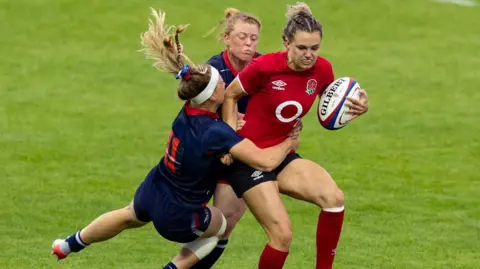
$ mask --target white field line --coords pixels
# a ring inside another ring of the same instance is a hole
[[[432,1],[444,3],[449,3],[458,5],[463,6],[468,6],[473,7],[477,5],[478,4],[474,1],[476,0],[434,0]]]

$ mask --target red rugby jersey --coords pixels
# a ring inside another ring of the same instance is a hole
[[[315,100],[335,78],[330,62],[319,56],[314,66],[307,70],[299,72],[291,69],[287,64],[287,51],[282,51],[263,55],[253,60],[237,77],[244,91],[250,96],[245,117],[246,123],[238,134],[253,141],[261,149],[279,144],[285,139],[294,126],[311,108]]]

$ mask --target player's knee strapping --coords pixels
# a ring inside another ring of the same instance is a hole
[[[202,259],[210,253],[216,246],[221,237],[225,232],[227,226],[227,222],[224,216],[222,214],[222,223],[220,228],[216,235],[213,236],[208,238],[199,238],[191,242],[187,243],[183,245],[183,248],[189,249],[191,251],[200,259]]]
[[[217,237],[221,237],[225,232],[227,227],[227,222],[226,218],[225,218],[222,213],[222,223],[220,228],[217,234],[216,235]]]

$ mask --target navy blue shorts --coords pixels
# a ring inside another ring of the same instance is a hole
[[[183,207],[173,203],[165,193],[159,188],[158,183],[155,182],[155,178],[160,177],[157,167],[154,167],[147,176],[138,188],[134,197],[134,210],[137,217],[140,221],[147,222],[152,221],[158,233],[163,237],[168,240],[180,243],[185,243],[190,242],[196,239],[205,232],[209,225],[211,220],[211,212],[209,208],[205,207],[194,209]]]

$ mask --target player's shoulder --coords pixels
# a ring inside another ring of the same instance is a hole
[[[214,120],[210,122],[208,128],[206,132],[210,135],[216,134],[218,133],[222,133],[226,131],[230,131],[231,127],[228,124],[221,120]]]
[[[263,62],[269,63],[284,59],[286,59],[287,53],[286,51],[277,51],[279,52],[275,52],[263,54],[259,54],[254,60],[258,61]]]
[[[316,63],[316,67],[320,68],[325,69],[325,68],[332,69],[332,65],[330,61],[324,57],[318,56]]]
[[[279,63],[282,63],[282,61],[286,61],[287,54],[286,51],[281,51],[277,52],[274,52],[270,53],[262,54],[252,60],[252,62],[256,63],[260,71],[268,72],[272,72],[278,69],[279,67]]]
[[[173,125],[182,126],[185,128],[195,129],[195,133],[202,132],[208,128],[213,124],[219,120],[220,116],[216,113],[210,112],[195,108],[189,107],[189,101],[186,101],[181,111],[175,120]]]
[[[227,140],[236,134],[234,130],[227,124],[221,120],[215,120],[217,121],[212,121],[208,126],[204,126],[204,129],[201,136],[201,140],[205,142],[210,141],[210,142],[207,143],[211,143],[211,141],[219,141]]]
[[[223,52],[220,52],[220,53],[211,57],[207,62],[207,64],[211,65],[217,69],[219,69],[223,68],[224,64],[223,57],[222,58]]]
[[[333,68],[331,62],[325,58],[319,56],[317,59],[314,72],[320,76],[321,80],[325,82],[326,83],[330,83],[332,79],[333,81],[334,73]]]

